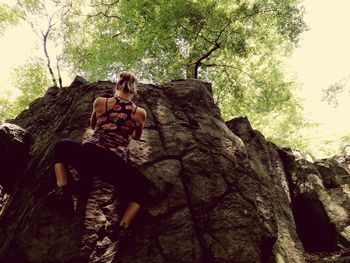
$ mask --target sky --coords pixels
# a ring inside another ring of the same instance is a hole
[[[337,117],[330,120],[333,113],[330,109],[321,103],[321,91],[337,81],[350,76],[350,38],[347,33],[350,22],[350,16],[347,14],[350,9],[350,1],[346,0],[306,0],[304,4],[306,11],[304,18],[310,29],[303,33],[299,46],[295,50],[288,62],[291,71],[296,73],[298,79],[302,86],[302,95],[307,101],[306,105],[307,109],[313,112],[313,118],[323,122],[332,121],[332,123],[338,122]],[[346,113],[350,109],[350,105],[346,99],[345,103],[340,103],[339,111]],[[350,132],[350,126],[342,125],[336,129]],[[336,130],[335,127],[329,127],[330,130]]]
[[[317,148],[322,139],[332,140],[337,137],[350,133],[350,124],[348,117],[350,110],[350,94],[348,92],[339,98],[339,106],[336,108],[331,107],[325,102],[321,102],[322,94],[322,90],[339,81],[350,76],[350,37],[348,33],[348,29],[350,24],[350,17],[348,13],[350,9],[350,0],[304,0],[303,3],[305,10],[304,20],[310,29],[302,34],[300,42],[290,58],[286,60],[286,69],[291,75],[294,74],[299,85],[298,95],[304,99],[304,116],[313,122],[321,124],[318,129],[310,130],[307,135]],[[350,82],[345,87],[346,90],[350,91]]]
[[[305,8],[304,20],[310,29],[301,35],[301,40],[291,56],[285,60],[285,69],[288,75],[294,78],[299,84],[298,95],[304,99],[304,116],[309,120],[320,124],[318,128],[311,130],[305,131],[305,136],[317,147],[323,139],[331,140],[350,132],[350,121],[347,121],[347,115],[350,111],[350,93],[341,97],[339,106],[335,108],[330,107],[327,103],[321,101],[322,91],[342,79],[350,76],[350,38],[348,34],[348,28],[350,24],[350,17],[347,13],[350,9],[350,0],[305,0],[301,3]],[[33,56],[43,56],[40,40],[35,36],[27,24],[20,24],[19,26],[8,28],[0,38],[0,96],[7,90],[13,89],[11,81],[11,73],[14,68],[24,64]],[[65,76],[63,85],[67,86],[72,80]],[[49,47],[51,52],[55,52],[54,47]],[[350,82],[346,87],[350,91]],[[320,153],[319,157],[324,157]]]

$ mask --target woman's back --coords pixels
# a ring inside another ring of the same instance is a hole
[[[130,141],[131,136],[137,127],[134,115],[136,111],[137,107],[131,100],[125,100],[117,96],[105,99],[105,112],[97,117],[96,124],[93,134],[82,142],[83,144],[87,142],[92,143],[100,147],[111,151],[126,161],[127,161],[128,155],[127,147]],[[113,107],[108,106],[108,101],[112,101],[115,100]]]

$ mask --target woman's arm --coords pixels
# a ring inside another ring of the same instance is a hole
[[[95,110],[94,109],[91,115],[90,122],[91,129],[95,129],[97,119]]]
[[[136,115],[138,121],[138,125],[132,136],[133,139],[138,140],[141,138],[142,133],[144,126],[145,121],[147,117],[147,113],[144,109],[139,107],[137,113],[137,117]]]
[[[93,109],[90,119],[90,123],[91,129],[94,129],[96,125],[97,117],[97,113],[98,107],[99,107],[101,103],[100,104],[101,98],[99,97],[97,97],[94,102],[93,105]]]

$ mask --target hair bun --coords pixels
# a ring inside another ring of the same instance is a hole
[[[133,73],[126,71],[123,72],[119,74],[120,78],[118,82],[119,85],[123,85],[123,89],[125,92],[129,92],[135,94],[137,93],[137,79]]]
[[[132,73],[128,72],[122,72],[120,75],[120,79],[121,79],[128,82],[134,82],[136,79],[134,75]]]

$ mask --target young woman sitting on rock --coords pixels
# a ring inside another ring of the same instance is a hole
[[[116,84],[114,97],[107,98],[97,97],[93,104],[93,109],[90,121],[92,129],[94,129],[93,134],[80,143],[68,138],[59,139],[56,143],[52,155],[55,173],[57,181],[57,186],[48,195],[52,197],[63,197],[69,205],[68,213],[73,212],[73,204],[71,194],[71,189],[67,175],[67,164],[71,164],[75,168],[84,176],[90,176],[95,175],[116,185],[122,196],[129,200],[127,208],[119,223],[119,230],[123,231],[128,227],[140,208],[144,203],[150,183],[148,179],[141,173],[127,162],[128,158],[128,150],[127,148],[131,138],[136,140],[140,139],[147,115],[145,109],[139,107],[131,100],[137,92],[137,81],[134,75],[127,72],[120,73],[120,79]]]

